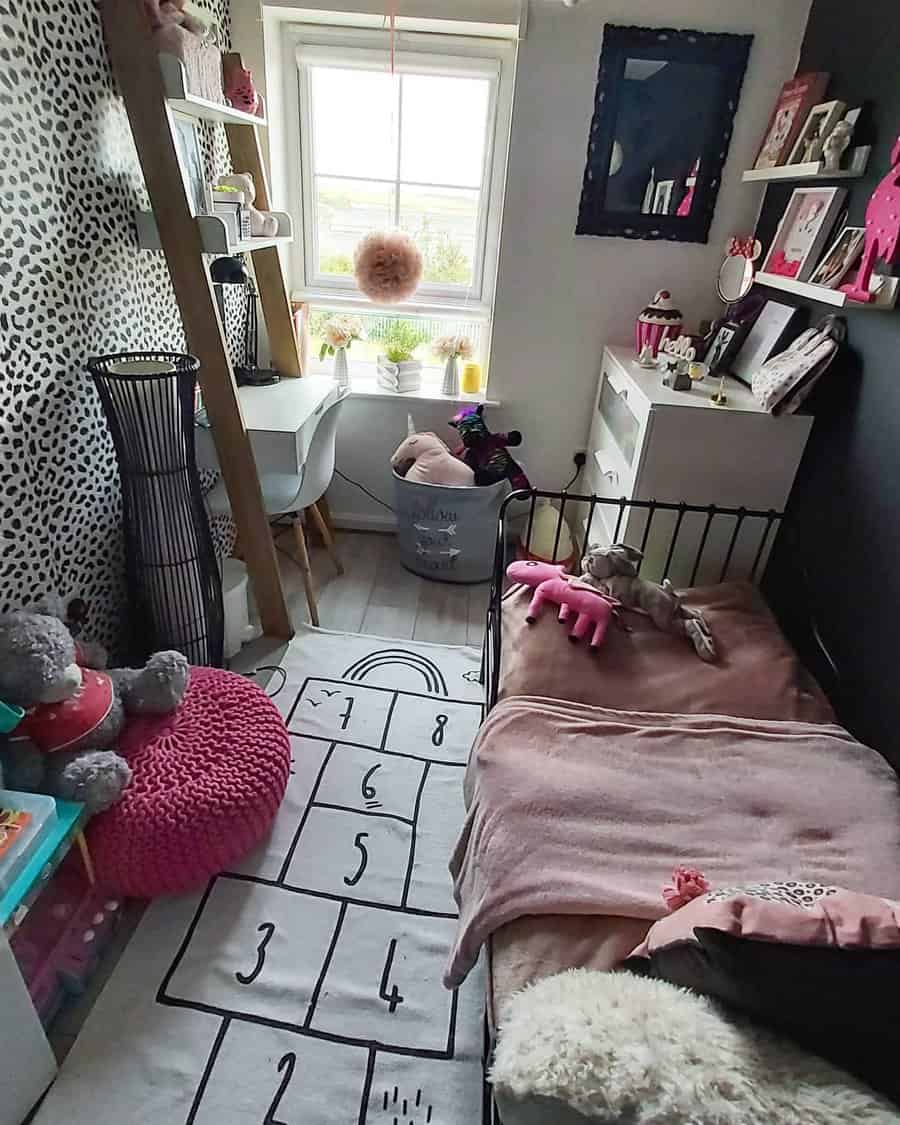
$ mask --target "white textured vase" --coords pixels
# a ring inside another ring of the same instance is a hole
[[[455,397],[459,395],[460,391],[459,380],[458,359],[456,356],[452,356],[447,359],[445,367],[444,376],[441,390],[444,395]]]
[[[349,373],[347,356],[345,348],[336,348],[334,355],[334,377],[338,386],[344,388],[349,386]]]

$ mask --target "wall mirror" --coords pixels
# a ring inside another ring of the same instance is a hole
[[[609,25],[605,26],[576,234],[699,242],[707,240],[753,36]]]

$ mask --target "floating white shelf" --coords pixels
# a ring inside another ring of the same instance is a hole
[[[830,289],[823,286],[800,281],[765,272],[758,272],[754,278],[757,283],[767,287],[777,289],[811,300],[840,308],[876,311],[887,311],[894,308],[900,286],[900,278],[884,278],[882,287],[875,301],[868,303],[858,302],[850,299],[847,294],[838,289]]]
[[[218,102],[214,102],[191,93],[188,91],[185,69],[180,59],[173,55],[161,51],[158,56],[168,103],[172,109],[194,117],[230,124],[252,125],[265,127],[267,123],[265,117],[258,117]]]
[[[858,146],[849,151],[849,167],[833,172],[825,171],[824,161],[788,165],[765,169],[752,169],[742,173],[742,182],[813,181],[829,181],[842,179],[859,178],[865,173],[872,150],[872,146]]]
[[[277,235],[270,238],[253,238],[236,242],[229,241],[226,225],[219,216],[198,215],[195,220],[200,231],[204,253],[220,255],[235,254],[269,247],[289,244],[293,238],[291,216],[283,212],[270,212],[278,219],[279,227]],[[158,251],[162,246],[153,211],[138,211],[135,216],[139,244],[142,249]]]

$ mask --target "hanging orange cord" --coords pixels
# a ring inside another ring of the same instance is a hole
[[[396,23],[398,0],[390,0],[387,6],[386,15],[389,21],[390,33],[390,60],[391,74],[394,75],[395,71],[395,43]]]

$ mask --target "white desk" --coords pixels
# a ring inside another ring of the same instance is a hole
[[[304,465],[308,448],[321,414],[337,397],[339,388],[333,379],[327,376],[309,376],[301,378],[284,378],[277,384],[267,387],[239,387],[241,408],[253,451],[258,473],[299,473]],[[219,465],[211,432],[207,427],[197,425],[196,430],[196,457],[199,468],[218,469]]]

